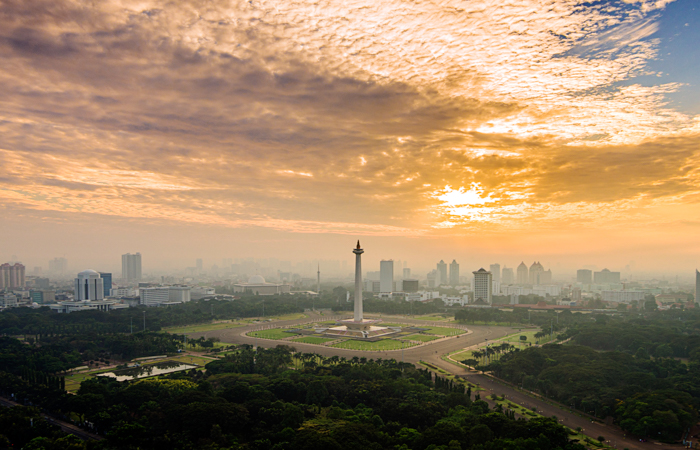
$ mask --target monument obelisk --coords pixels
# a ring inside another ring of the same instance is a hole
[[[364,252],[360,245],[359,239],[357,245],[353,252],[356,256],[355,271],[355,289],[354,312],[354,316],[353,318],[355,322],[363,322],[363,306],[362,279],[361,256]]]

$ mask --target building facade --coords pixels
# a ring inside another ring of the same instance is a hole
[[[511,284],[515,283],[515,279],[514,272],[512,268],[508,268],[504,266],[502,270],[501,283],[504,284]]]
[[[587,284],[592,284],[593,282],[593,275],[592,270],[584,269],[580,269],[578,270],[577,271],[577,279],[576,279],[578,283]]]
[[[501,283],[501,269],[500,264],[496,263],[497,264],[491,264],[490,267],[490,271],[492,274],[493,281]]]
[[[453,258],[453,260],[449,267],[449,283],[451,286],[455,286],[459,285],[459,264]]]
[[[74,291],[75,301],[89,301],[104,300],[104,280],[101,278],[99,273],[93,270],[86,270],[79,273],[77,277],[74,281]]]
[[[437,265],[437,276],[435,282],[437,286],[448,283],[447,264],[442,259]]]
[[[523,261],[517,268],[517,284],[524,285],[524,284],[528,284],[529,278],[529,273],[528,268]]]
[[[613,272],[607,269],[603,269],[602,271],[598,272],[594,272],[593,276],[595,284],[620,284],[620,272]]]
[[[19,263],[12,264],[6,263],[1,265],[0,266],[0,289],[19,289],[25,287],[25,266]]]
[[[492,273],[482,268],[473,272],[474,278],[474,301],[477,302],[480,300],[485,303],[492,304]]]
[[[393,260],[380,260],[380,293],[389,293],[394,291],[393,286],[394,264]]]
[[[122,278],[128,283],[141,281],[142,277],[142,259],[140,253],[132,254],[129,253],[122,255]]]
[[[99,272],[100,276],[104,281],[103,280],[104,288],[104,297],[107,297],[111,295],[112,285],[112,274],[110,273],[103,272]]]

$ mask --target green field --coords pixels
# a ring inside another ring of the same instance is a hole
[[[430,316],[417,316],[412,318],[416,320],[435,321],[453,321],[455,317],[451,317],[437,316],[432,315]]]
[[[415,334],[403,337],[405,339],[424,342],[427,342],[438,339],[440,338],[437,336],[425,334]]]
[[[335,340],[335,339],[330,338],[326,338],[314,336],[303,336],[305,337],[295,338],[291,340],[294,342],[313,344],[323,344],[323,343]]]
[[[248,333],[248,336],[255,337],[261,337],[259,338],[278,340],[294,336],[294,333],[287,332],[282,329],[275,329],[255,331]]]
[[[420,327],[423,328],[427,328],[425,333],[437,335],[442,336],[451,336],[463,334],[466,332],[461,329],[446,327]]]
[[[373,342],[354,340],[349,340],[332,345],[332,347],[366,351],[371,351],[394,350],[411,347],[415,345],[407,342],[402,342],[391,339],[386,339]]]
[[[227,323],[214,323],[202,324],[190,325],[185,327],[181,326],[173,327],[167,327],[162,329],[162,331],[174,334],[180,334],[187,333],[187,334],[199,332],[203,332],[224,329],[239,327],[244,325],[237,323],[225,322]]]

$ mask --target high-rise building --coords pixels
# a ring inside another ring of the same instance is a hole
[[[100,276],[103,280],[104,288],[104,297],[107,297],[111,295],[112,285],[112,273],[99,272]]]
[[[529,273],[528,268],[523,261],[517,268],[517,284],[522,285],[528,284],[529,278]]]
[[[696,268],[695,292],[695,297],[694,301],[695,303],[699,303],[700,301],[698,297],[700,293],[700,273]]]
[[[74,281],[74,285],[75,301],[81,301],[87,300],[91,301],[104,299],[104,280],[101,278],[99,273],[93,270],[86,270],[79,273],[77,278]]]
[[[533,262],[529,269],[529,284],[538,285],[542,284],[542,276],[544,269],[542,265],[538,262]]]
[[[9,263],[0,264],[0,289],[14,289],[23,288],[25,285],[25,266],[20,263],[16,263],[11,265]]]
[[[597,284],[620,284],[620,272],[612,272],[607,269],[603,269],[602,271],[593,273],[594,283]]]
[[[197,273],[202,273],[203,271],[203,261],[201,258],[197,258],[199,259],[196,259],[196,267]]]
[[[419,280],[413,279],[404,279],[402,284],[402,288],[403,292],[411,293],[416,292],[419,290]]]
[[[492,273],[482,268],[473,272],[474,278],[474,301],[476,302],[480,301],[491,305],[492,299]]]
[[[380,263],[380,293],[388,293],[393,292],[393,260],[381,260]]]
[[[449,283],[451,286],[455,286],[459,285],[459,264],[453,258],[453,260],[449,267]]]
[[[58,257],[49,261],[49,272],[54,273],[52,274],[62,275],[66,274],[68,270],[67,259],[62,257]]]
[[[132,254],[126,253],[128,254],[122,255],[122,278],[127,282],[139,282],[142,278],[142,262],[140,253]]]
[[[500,264],[491,264],[490,267],[490,271],[492,274],[493,281],[501,283],[501,269]]]
[[[435,282],[437,287],[438,286],[444,284],[448,284],[447,269],[447,264],[443,261],[445,260],[441,260],[437,265],[437,276]]]
[[[577,270],[577,281],[578,283],[587,284],[592,284],[593,280],[593,275],[591,270],[585,269],[581,269]]]
[[[514,272],[512,268],[508,268],[504,266],[502,270],[502,274],[501,283],[505,285],[510,284],[514,284],[515,280]]]
[[[411,269],[409,268],[404,268],[403,271],[403,278],[404,280],[412,278],[411,277]]]

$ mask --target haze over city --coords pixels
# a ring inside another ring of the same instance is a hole
[[[347,246],[360,237],[367,251],[368,267],[387,257],[406,261],[417,270],[430,270],[438,260],[455,258],[472,269],[492,263],[544,262],[558,275],[585,266],[691,276],[700,262],[697,234],[700,215],[698,72],[698,13],[693,0],[617,1],[581,5],[576,1],[555,1],[406,3],[397,1],[190,2],[108,1],[93,3],[54,1],[4,1],[0,7],[0,84],[0,206],[3,218],[2,259],[16,255],[27,267],[45,266],[52,257],[65,256],[74,268],[100,267],[117,271],[122,253],[140,251],[144,256],[144,270],[155,273],[190,266],[197,257],[212,265],[223,258],[276,258],[286,260],[350,260]]]

